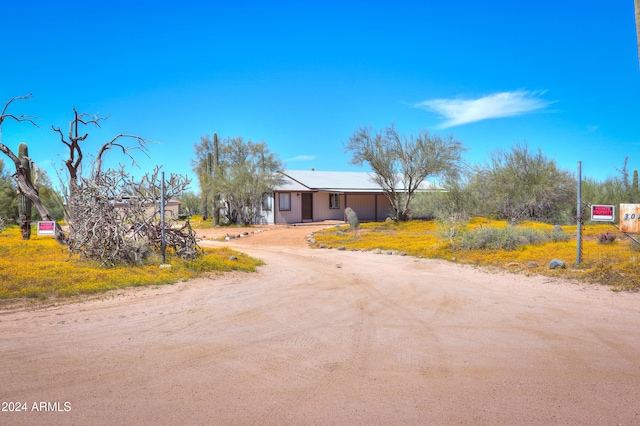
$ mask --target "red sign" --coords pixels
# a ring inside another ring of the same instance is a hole
[[[593,221],[603,221],[614,222],[614,213],[615,209],[613,205],[591,205],[591,215]]]
[[[55,222],[51,221],[39,221],[37,224],[37,234],[40,235],[55,235]]]

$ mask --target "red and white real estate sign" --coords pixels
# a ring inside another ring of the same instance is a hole
[[[593,221],[605,221],[614,222],[614,217],[615,209],[613,205],[591,205],[591,216]]]
[[[37,235],[55,235],[55,222],[51,221],[39,221],[37,224]]]
[[[620,204],[620,231],[628,233],[640,233],[640,204]]]

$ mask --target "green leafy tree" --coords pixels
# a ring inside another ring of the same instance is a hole
[[[38,184],[38,189],[40,198],[54,220],[60,220],[64,218],[64,198],[62,194],[54,188],[49,176],[41,169]],[[39,216],[36,211],[31,215],[34,217]],[[43,220],[41,216],[39,220]]]
[[[622,168],[616,168],[618,174],[607,178],[603,181],[599,181],[589,178],[583,180],[582,187],[582,198],[584,202],[594,204],[607,204],[616,205],[622,203],[640,203],[640,191],[638,183],[638,171],[634,170],[631,178],[629,177],[628,162],[628,157],[626,157],[623,164]]]
[[[569,172],[558,167],[555,161],[546,157],[541,151],[531,152],[526,144],[517,143],[508,151],[500,151],[491,155],[487,164],[477,168],[473,183],[479,196],[479,205],[483,206],[486,214],[495,214],[501,218],[514,220],[523,219],[530,219],[551,222],[567,222],[575,211],[576,189],[577,185],[574,176]]]
[[[276,154],[271,152],[265,142],[253,142],[249,140],[245,141],[242,137],[228,138],[221,141],[218,147],[216,166],[211,166],[212,156],[215,156],[213,140],[207,136],[201,138],[201,142],[193,147],[196,158],[192,161],[192,165],[199,178],[203,200],[221,200],[213,206],[214,213],[221,208],[224,212],[228,221],[233,223],[239,220],[246,225],[251,223],[260,209],[264,194],[272,191],[280,179],[277,172],[283,168],[283,163]]]
[[[180,198],[181,204],[181,208],[182,212],[188,216],[196,215],[202,213],[201,207],[202,208],[200,196],[192,191],[185,191]]]
[[[464,150],[462,144],[451,136],[444,138],[424,130],[416,136],[411,135],[407,137],[397,132],[394,125],[375,133],[370,126],[357,129],[345,145],[346,151],[352,154],[351,164],[362,166],[365,163],[369,165],[375,174],[375,181],[383,190],[394,210],[396,221],[409,220],[410,204],[421,184],[429,177],[454,178],[459,174],[462,167],[462,154]]]

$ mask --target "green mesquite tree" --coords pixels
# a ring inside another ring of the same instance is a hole
[[[360,166],[367,162],[375,174],[375,181],[383,190],[395,211],[395,220],[400,221],[409,220],[410,203],[427,177],[456,178],[462,169],[462,153],[464,149],[461,143],[451,136],[444,138],[424,130],[417,135],[406,137],[398,133],[393,125],[378,132],[373,132],[371,127],[360,128],[351,136],[349,142],[345,144],[345,149],[352,153],[351,163]]]

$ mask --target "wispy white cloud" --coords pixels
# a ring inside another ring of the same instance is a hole
[[[286,160],[287,162],[304,161],[312,161],[316,159],[317,158],[316,156],[308,155],[299,155],[297,156]]]
[[[446,128],[488,119],[515,116],[543,109],[554,102],[540,98],[546,91],[532,91],[521,90],[509,92],[502,92],[475,99],[431,99],[415,104],[414,106],[433,112],[446,119],[439,127]]]

